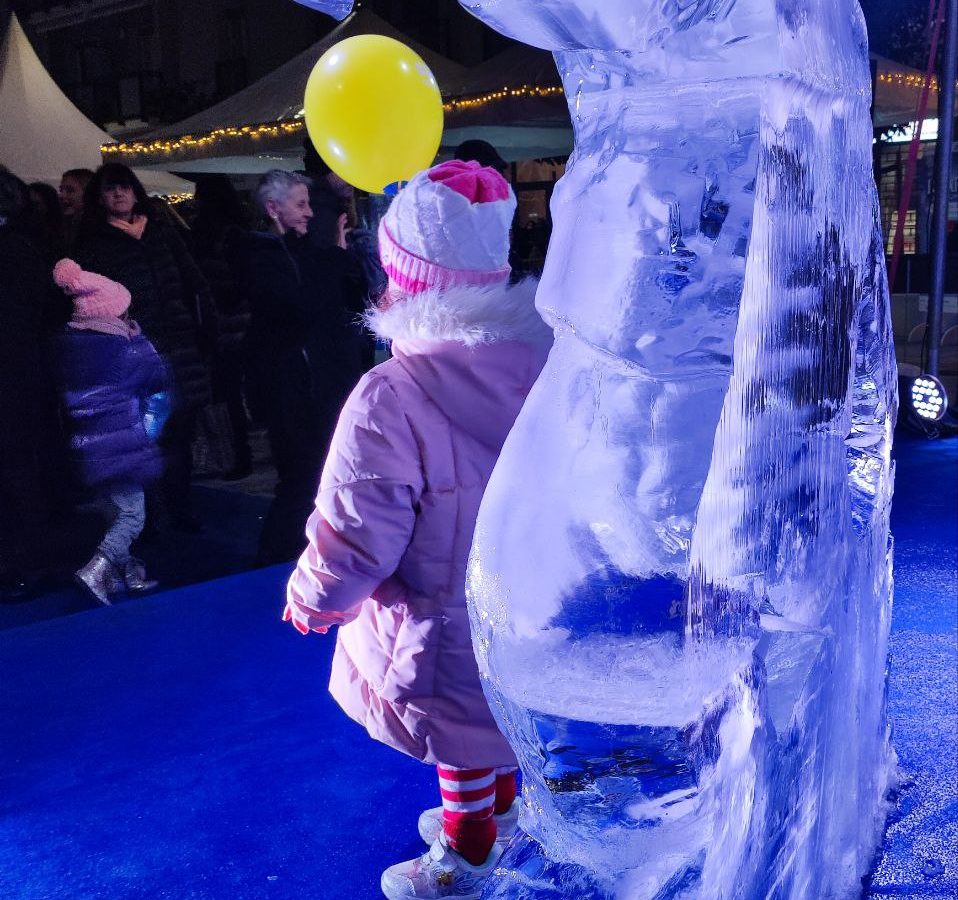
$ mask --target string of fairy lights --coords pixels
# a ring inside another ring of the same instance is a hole
[[[175,206],[193,199],[195,194],[191,193],[186,193],[180,192],[178,193],[163,194],[159,196],[172,206]]]
[[[302,117],[277,122],[223,127],[199,135],[187,134],[173,138],[162,138],[144,142],[139,141],[105,144],[100,149],[106,158],[112,155],[137,156],[166,154],[172,155],[182,151],[206,147],[220,142],[241,139],[276,138],[301,132],[306,126]],[[506,87],[480,95],[450,99],[443,104],[444,111],[448,114],[479,108],[509,99],[530,98],[546,98],[563,95],[563,88],[559,86],[522,85],[514,87]]]
[[[898,86],[917,87],[923,87],[925,80],[925,76],[919,73],[889,72],[878,73],[878,82],[885,84],[893,84]],[[937,91],[937,77],[933,76],[931,82],[931,88]]]
[[[562,86],[536,86],[524,85],[520,87],[507,87],[474,97],[453,99],[444,103],[444,111],[448,113],[479,107],[495,102],[513,98],[536,97],[541,98],[562,95],[564,90]]]
[[[285,134],[295,134],[304,128],[303,120],[289,120],[275,123],[223,127],[198,136],[187,134],[176,138],[160,139],[148,142],[128,142],[103,144],[100,151],[106,156],[113,154],[132,154],[136,155],[165,153],[172,154],[181,150],[207,146],[226,139],[271,137],[275,138]]]
[[[206,147],[220,142],[241,139],[277,138],[286,135],[294,135],[304,130],[305,124],[301,113],[296,118],[275,122],[223,127],[199,135],[187,134],[173,138],[164,138],[143,142],[139,141],[104,144],[101,149],[105,157],[120,155],[126,156],[173,155],[183,151]],[[491,104],[513,99],[548,98],[562,96],[564,87],[558,85],[546,86],[524,84],[520,86],[507,86],[478,95],[451,99],[443,103],[444,111],[449,114],[481,108]],[[917,88],[923,85],[924,77],[921,73],[883,72],[876,76],[880,84]],[[932,88],[937,90],[937,80],[932,78]]]

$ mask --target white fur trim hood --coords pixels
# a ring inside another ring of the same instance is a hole
[[[470,347],[489,343],[516,341],[538,344],[551,343],[552,333],[535,308],[535,298],[538,280],[527,279],[515,285],[459,286],[429,291],[398,299],[385,309],[375,309],[366,316],[367,325],[382,339],[390,341],[456,341]]]

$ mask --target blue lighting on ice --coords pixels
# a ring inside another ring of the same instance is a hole
[[[870,76],[864,20],[856,0],[696,0],[463,0],[464,7],[511,37],[554,51],[576,130],[576,149],[551,201],[554,229],[536,302],[557,333],[553,352],[504,449],[482,504],[469,584],[475,643],[489,701],[523,766],[525,839],[508,850],[483,900],[586,896],[608,900],[857,898],[880,841],[896,769],[885,717],[885,673],[891,605],[891,432],[897,401],[888,298],[871,155]]]

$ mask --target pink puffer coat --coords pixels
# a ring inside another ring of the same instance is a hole
[[[468,768],[515,765],[513,753],[498,731],[482,693],[470,635],[464,588],[467,561],[482,495],[505,438],[543,364],[551,337],[533,308],[534,286],[468,288],[425,294],[375,314],[373,327],[392,342],[394,358],[370,371],[348,399],[335,433],[308,528],[309,544],[288,584],[287,615],[302,632],[341,623],[329,689],[342,708],[375,738],[425,762]]]

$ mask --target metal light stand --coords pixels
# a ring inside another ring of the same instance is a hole
[[[947,230],[950,180],[954,137],[956,64],[958,60],[958,0],[948,0],[942,71],[939,87],[939,127],[935,177],[935,197],[931,244],[932,254],[931,290],[929,296],[927,326],[927,344],[928,348],[926,372],[936,377],[939,373],[939,355],[942,332],[942,317],[945,287]]]

